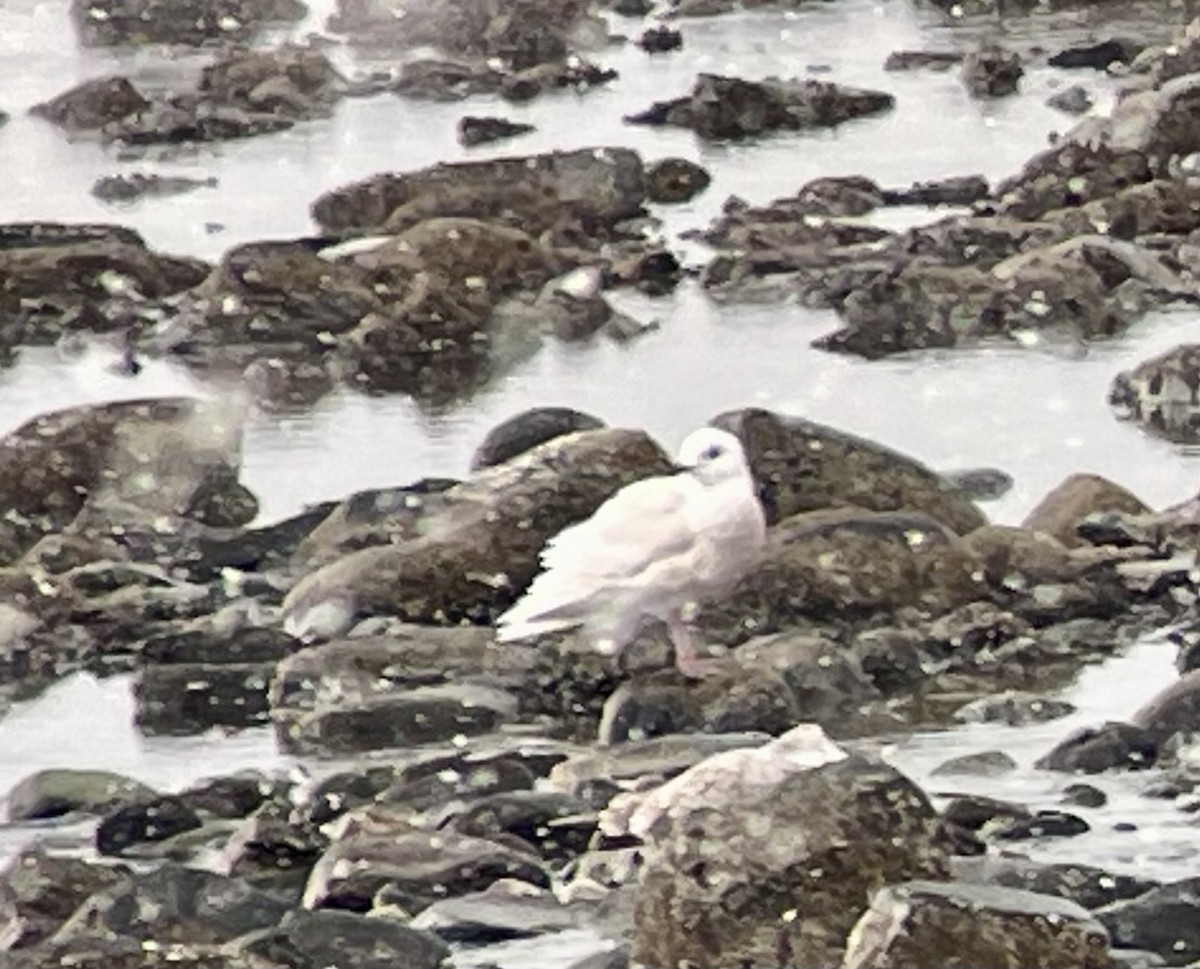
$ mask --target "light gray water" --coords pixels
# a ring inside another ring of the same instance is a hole
[[[885,74],[881,64],[892,49],[957,46],[964,39],[903,0],[843,0],[800,10],[684,22],[685,51],[652,58],[632,46],[599,52],[598,59],[622,72],[616,84],[581,97],[565,92],[520,107],[485,98],[450,105],[406,102],[387,95],[340,104],[333,118],[276,135],[210,147],[164,161],[121,162],[112,149],[68,139],[24,110],[86,78],[119,71],[160,78],[197,69],[195,57],[164,64],[158,52],[81,51],[75,44],[63,2],[6,0],[0,5],[0,106],[13,117],[0,131],[0,221],[39,219],[116,221],[135,227],[158,249],[212,259],[241,241],[311,233],[308,205],[321,191],[379,171],[415,168],[438,161],[594,145],[629,144],[648,158],[682,154],[711,168],[715,184],[693,203],[660,211],[665,236],[705,225],[731,193],[762,204],[822,175],[865,174],[888,186],[955,174],[1009,175],[1070,121],[1043,103],[1063,83],[1086,83],[1103,107],[1111,98],[1110,81],[1097,75],[1031,69],[1019,97],[989,103],[969,100],[954,73]],[[1112,419],[1104,399],[1113,374],[1196,334],[1194,312],[1148,318],[1120,340],[1079,350],[1002,348],[923,354],[873,363],[818,353],[808,343],[836,325],[832,314],[793,307],[718,307],[689,285],[672,299],[615,294],[614,303],[660,328],[629,345],[548,346],[467,403],[434,415],[403,398],[369,398],[343,391],[301,415],[252,415],[246,439],[244,480],[261,496],[264,521],[280,518],[313,501],[426,476],[465,474],[470,452],[490,426],[535,403],[573,405],[614,423],[646,427],[671,449],[686,432],[722,409],[753,404],[811,417],[874,438],[943,469],[991,465],[1015,475],[1014,492],[987,509],[995,521],[1016,522],[1067,473],[1105,473],[1157,506],[1195,495],[1200,477],[1196,456]],[[268,731],[180,740],[146,740],[133,731],[127,682],[72,678],[0,719],[0,791],[40,765],[112,767],[167,788],[243,766],[280,764]],[[622,115],[688,89],[701,69],[747,76],[803,75],[811,66],[829,70],[821,78],[887,89],[898,97],[895,112],[829,133],[787,136],[739,146],[704,146],[688,132],[625,127]],[[68,363],[51,350],[26,351],[15,369],[0,371],[0,434],[38,413],[76,403],[163,393],[214,392],[178,369],[152,361],[135,381],[107,373],[108,351],[99,349]],[[1190,829],[1170,805],[1136,797],[1144,778],[1113,777],[1100,781],[1114,798],[1091,835],[1038,848],[1040,852],[1169,876],[1191,873]],[[1172,677],[1170,648],[1152,642],[1083,676],[1070,692],[1084,722],[1123,717]],[[891,754],[921,782],[936,763],[960,753],[1000,746],[1028,765],[1071,726],[1062,722],[1039,728],[975,727],[912,739]],[[97,176],[133,170],[218,178],[219,187],[127,207],[106,207],[88,193]],[[539,125],[538,133],[505,145],[464,151],[454,140],[454,123],[464,113],[496,113]],[[1064,779],[1024,770],[968,788],[1049,807]],[[1085,26],[1048,34],[1042,25],[1021,31],[1046,43],[1081,37]],[[335,50],[340,65],[352,73],[376,66]],[[936,217],[929,212],[888,212],[888,224]],[[1104,832],[1115,819],[1142,825],[1134,835]],[[25,832],[10,832],[0,843],[4,855]],[[317,15],[296,34],[321,28]],[[630,34],[641,25],[616,21]]]

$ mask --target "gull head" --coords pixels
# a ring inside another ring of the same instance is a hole
[[[726,431],[711,427],[704,427],[689,434],[681,444],[677,457],[677,464],[707,486],[715,485],[725,481],[748,476],[749,469],[741,443],[737,437]]]

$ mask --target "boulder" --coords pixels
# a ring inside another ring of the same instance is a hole
[[[1068,547],[1079,546],[1081,542],[1076,532],[1077,525],[1090,514],[1103,511],[1117,511],[1136,515],[1146,513],[1151,510],[1127,489],[1098,475],[1090,474],[1073,474],[1066,479],[1042,499],[1022,522],[1022,527],[1047,534]]]
[[[1036,762],[1035,766],[1041,769],[1069,772],[1099,773],[1113,768],[1144,769],[1154,766],[1158,756],[1159,743],[1155,733],[1134,724],[1110,722],[1098,728],[1081,728],[1067,737]]]
[[[1149,741],[1161,747],[1173,740],[1185,740],[1196,733],[1200,723],[1200,672],[1188,672],[1162,690],[1139,708],[1131,718],[1132,724],[1144,731]]]
[[[694,162],[681,158],[666,158],[653,163],[646,170],[647,195],[650,201],[660,203],[681,203],[689,201],[707,188],[711,181],[711,176],[703,167]]]
[[[506,462],[554,438],[579,431],[600,429],[605,426],[604,422],[591,415],[564,407],[534,407],[510,417],[490,430],[471,456],[470,469],[474,472]]]
[[[200,828],[202,821],[196,812],[176,796],[161,796],[153,799],[124,806],[106,815],[97,826],[95,837],[96,848],[102,855],[121,855],[139,844],[166,840],[184,832]]]
[[[1072,902],[1011,888],[925,881],[911,881],[884,887],[874,894],[870,907],[851,931],[843,964],[844,969],[918,969],[932,965],[967,965],[995,967],[999,969],[1109,969],[1108,934],[1092,914]]]
[[[1034,862],[1024,856],[994,855],[951,859],[951,871],[958,881],[1002,886],[1070,900],[1086,909],[1097,909],[1119,900],[1136,898],[1155,886],[1155,882],[1133,876],[1112,873],[1097,867],[1069,862],[1049,864]]]
[[[1118,374],[1110,385],[1109,400],[1120,417],[1135,420],[1153,433],[1177,443],[1192,444],[1200,442],[1200,345],[1182,344],[1140,364],[1132,370]]]
[[[1006,96],[1015,93],[1020,79],[1024,72],[1019,55],[995,45],[983,45],[967,52],[962,63],[962,77],[969,93],[975,98],[990,98]]]
[[[1200,879],[1193,877],[1157,886],[1136,897],[1113,902],[1095,911],[1096,916],[1107,929],[1115,946],[1148,950],[1161,956],[1169,967],[1193,963],[1200,952]]]
[[[10,905],[0,905],[0,940],[8,940],[8,946],[0,944],[0,949],[22,949],[36,944],[54,934],[76,909],[92,895],[128,881],[131,873],[124,867],[92,863],[81,859],[49,854],[38,844],[16,855],[4,868],[0,881],[9,894]]]
[[[102,814],[117,806],[148,801],[158,796],[154,790],[141,782],[113,772],[95,770],[45,769],[27,776],[11,789],[5,797],[8,818],[12,821],[27,821],[54,818],[77,811],[98,814]]]

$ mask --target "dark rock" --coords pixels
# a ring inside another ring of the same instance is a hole
[[[458,122],[458,139],[460,144],[469,147],[489,143],[522,135],[536,130],[535,125],[513,122],[503,118],[470,116],[465,116]]]
[[[1089,912],[1072,902],[1010,888],[926,881],[912,881],[882,888],[872,896],[870,907],[851,932],[843,965],[847,969],[865,969],[960,964],[1010,969],[1076,967],[1083,969],[1109,969],[1108,932]]]
[[[652,0],[614,0],[611,7],[614,12],[627,17],[645,17],[655,9]]]
[[[994,827],[1004,823],[1027,820],[1032,816],[1030,811],[1021,805],[1006,801],[975,795],[963,795],[952,798],[943,809],[942,815],[944,820],[977,833],[986,827]]]
[[[1060,804],[1094,808],[1104,807],[1108,801],[1108,796],[1101,790],[1089,784],[1083,783],[1071,784],[1064,788]]]
[[[1113,64],[1130,64],[1145,47],[1135,40],[1114,38],[1094,43],[1067,47],[1047,59],[1050,66],[1067,69],[1084,68],[1106,71]]]
[[[972,96],[978,98],[1002,97],[1015,93],[1020,79],[1024,72],[1019,55],[994,45],[988,45],[969,51],[963,59],[962,74],[965,85]]]
[[[499,219],[535,235],[572,219],[597,231],[641,214],[645,194],[643,164],[637,153],[625,148],[597,148],[532,156],[439,165],[409,173],[381,175],[328,192],[313,203],[312,216],[325,231],[335,234],[386,229],[397,233],[425,219],[456,216],[477,219]]]
[[[975,502],[996,500],[1002,497],[1010,491],[1014,483],[1013,478],[1007,473],[998,469],[988,468],[943,472],[942,477],[962,492],[965,497]]]
[[[1068,141],[1039,153],[1027,162],[1020,173],[1000,183],[995,192],[1002,211],[1017,218],[1034,219],[1054,210],[1081,206],[1093,200],[1109,198],[1126,188],[1151,181],[1152,175],[1146,155],[1139,151],[1102,145],[1091,146]]]
[[[96,131],[109,123],[136,115],[150,107],[150,102],[126,77],[116,76],[86,81],[46,102],[33,107],[30,113],[46,119],[70,132]]]
[[[587,803],[577,798],[558,792],[513,791],[488,795],[465,805],[461,811],[455,810],[441,823],[440,828],[475,837],[504,842],[517,838],[540,856],[552,862],[564,862],[584,853],[596,831],[596,817]]]
[[[1075,115],[1082,115],[1090,111],[1094,104],[1094,100],[1086,88],[1080,85],[1073,85],[1056,93],[1047,99],[1047,105],[1068,114]]]
[[[395,781],[397,776],[395,768],[389,765],[369,768],[359,771],[341,771],[328,775],[313,786],[300,806],[303,816],[316,825],[323,825],[353,809],[371,803]]]
[[[940,877],[946,861],[933,846],[936,815],[920,791],[892,768],[856,756],[814,768],[788,771],[768,784],[714,786],[692,801],[683,800],[651,826],[636,902],[633,959],[649,965],[674,965],[685,959],[704,965],[839,965],[846,935],[870,894],[887,883],[911,877]],[[753,832],[771,830],[769,839]]]
[[[22,949],[36,944],[54,934],[82,903],[94,894],[127,882],[131,876],[126,868],[92,863],[76,858],[51,855],[37,844],[13,857],[0,876],[0,882],[10,894],[11,909],[0,918],[0,939],[6,940],[8,949]]]
[[[959,880],[1000,885],[1069,899],[1088,909],[1095,909],[1121,899],[1135,898],[1154,886],[1154,882],[1125,875],[1112,874],[1100,868],[1072,863],[1040,864],[1020,856],[990,855],[986,857],[952,860],[951,867],[954,877]]]
[[[1133,769],[1145,769],[1153,766],[1158,757],[1158,744],[1153,733],[1134,724],[1109,722],[1098,728],[1081,728],[1064,739],[1052,750],[1038,759],[1035,766],[1041,769],[1069,772],[1097,773],[1114,768]]]
[[[1003,751],[993,750],[951,758],[939,765],[932,772],[932,776],[967,775],[993,777],[1009,773],[1017,767],[1016,761]]]
[[[884,190],[882,194],[884,205],[966,206],[986,199],[990,193],[990,187],[986,178],[978,175],[966,176],[956,176],[914,183],[907,189]]]
[[[163,841],[183,832],[201,827],[202,821],[194,810],[176,796],[165,796],[119,808],[102,819],[96,831],[95,842],[97,850],[104,855],[120,855],[141,843]]]
[[[1148,950],[1161,956],[1169,966],[1182,965],[1195,960],[1200,950],[1200,879],[1190,878],[1154,887],[1138,897],[1114,902],[1096,911],[1096,916],[1107,928],[1115,946]]]
[[[246,933],[275,926],[289,909],[287,904],[236,879],[168,863],[97,892],[81,906],[54,937],[54,943],[77,946],[89,940],[113,935],[160,945],[174,943],[218,943],[230,941]]]
[[[1075,711],[1075,707],[1068,702],[1049,697],[1017,691],[1006,691],[999,694],[972,701],[955,711],[954,718],[964,723],[985,723],[998,722],[1013,726],[1022,726],[1037,723],[1044,723],[1067,716]]]
[[[283,787],[282,783],[253,770],[232,775],[199,781],[180,792],[176,797],[184,806],[198,813],[214,817],[228,819],[244,818],[252,813],[273,797],[278,796]]]
[[[1185,739],[1194,734],[1200,721],[1200,673],[1190,672],[1183,675],[1144,704],[1132,717],[1132,723],[1145,732],[1149,742],[1161,748],[1173,739]]]
[[[356,617],[388,614],[422,622],[454,623],[464,618],[482,619],[507,607],[529,583],[538,569],[538,557],[546,541],[565,527],[593,513],[606,498],[631,481],[670,469],[660,448],[641,432],[601,429],[553,440],[512,462],[479,473],[474,479],[443,493],[445,514],[423,523],[422,537],[395,545],[357,551],[306,577],[290,591],[284,605],[285,616],[294,629],[318,632],[327,638],[349,627]],[[491,581],[493,576],[504,576],[500,583]]]
[[[809,80],[800,81],[771,79],[757,82],[701,73],[691,94],[679,99],[657,103],[644,112],[625,118],[630,123],[690,128],[703,138],[717,140],[753,137],[776,131],[832,127],[856,118],[877,114],[890,109],[895,99],[886,93]]]
[[[922,512],[964,535],[987,523],[981,512],[939,476],[912,459],[872,442],[814,422],[753,408],[721,414],[710,423],[736,434],[742,440],[770,524],[804,511],[853,506],[880,512],[904,510]]]
[[[1127,489],[1098,475],[1088,474],[1076,474],[1070,476],[1043,498],[1022,523],[1023,528],[1042,532],[1055,538],[1070,548],[1080,544],[1075,528],[1089,514],[1101,511],[1117,511],[1140,515],[1151,510]]]
[[[470,468],[473,472],[506,462],[556,437],[579,431],[599,429],[605,426],[604,422],[590,415],[566,407],[536,407],[522,412],[504,421],[489,431],[472,456]]]
[[[1051,810],[1043,810],[1028,818],[1013,820],[992,832],[991,837],[997,840],[1011,841],[1055,837],[1073,837],[1088,832],[1091,828],[1083,819],[1070,813]]]
[[[411,923],[412,927],[432,932],[448,943],[472,947],[510,940],[544,935],[548,933],[577,927],[580,921],[579,912],[561,904],[548,892],[541,892],[526,886],[515,886],[510,883],[495,883],[483,892],[438,901],[423,910]]]
[[[647,196],[650,201],[661,203],[680,203],[688,201],[706,189],[711,181],[711,175],[701,166],[683,158],[666,158],[651,164],[646,171]]]
[[[157,796],[157,792],[136,780],[107,771],[58,769],[46,769],[27,776],[10,790],[5,797],[8,818],[14,822],[54,818],[77,811],[102,814],[119,805],[151,801]]]
[[[268,691],[274,663],[181,664],[154,664],[143,667],[135,683],[136,723],[144,733],[152,735],[183,735],[201,733],[214,727],[244,728],[269,721]]]
[[[432,969],[445,965],[449,957],[449,948],[432,933],[408,926],[389,918],[369,918],[353,913],[328,910],[312,911],[299,909],[289,912],[277,926],[251,939],[241,950],[271,965],[297,969],[322,969],[335,965],[342,969]]]
[[[501,878],[519,879],[538,887],[549,887],[549,877],[535,855],[488,840],[446,832],[403,831],[390,835],[352,834],[334,843],[318,862],[306,890],[304,904],[310,908],[336,908],[367,912],[377,892],[386,885],[390,896],[408,912],[415,914],[437,900],[482,890]]]
[[[680,31],[660,25],[644,31],[637,41],[638,46],[649,53],[660,53],[681,49],[683,45],[683,36]]]
[[[1118,374],[1110,385],[1109,400],[1120,417],[1136,420],[1150,431],[1169,440],[1187,444],[1200,443],[1200,345],[1183,344],[1142,363],[1132,370]]]
[[[227,42],[247,39],[258,28],[271,23],[300,21],[306,13],[306,7],[296,0],[220,0],[216,3],[197,0],[71,0],[72,17],[84,43],[96,46],[120,46],[150,44],[178,44],[198,46],[213,42]]]
[[[885,62],[884,67],[885,71],[904,71],[926,69],[945,71],[962,63],[964,59],[964,54],[953,51],[915,51],[904,50],[891,52]]]
[[[159,197],[183,194],[201,188],[216,188],[217,180],[213,177],[203,179],[177,176],[167,176],[151,173],[134,173],[100,177],[93,185],[90,193],[103,201],[123,203],[137,201],[146,197]]]
[[[329,838],[317,830],[315,821],[294,810],[288,802],[277,798],[265,802],[236,828],[221,852],[222,863],[228,864],[229,873],[256,888],[293,900],[301,895],[315,864],[329,843]]]

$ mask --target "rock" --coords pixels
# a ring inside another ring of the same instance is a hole
[[[781,750],[752,761],[745,751],[722,755],[725,773],[710,766],[695,790],[684,775],[667,785],[676,793],[659,797],[666,811],[635,826],[648,836],[636,906],[632,959],[650,965],[675,965],[685,959],[698,966],[745,964],[774,966],[838,964],[848,932],[870,893],[888,883],[910,877],[941,876],[945,863],[932,841],[936,817],[922,793],[899,773],[879,762],[811,749],[788,758]],[[798,736],[801,749],[816,744],[811,727],[805,726],[774,743]],[[753,833],[770,829],[770,839]]]
[[[336,235],[381,230],[399,232],[425,219],[443,216],[502,221],[535,236],[562,224],[583,224],[594,233],[641,214],[645,193],[643,163],[636,152],[622,148],[597,148],[493,160],[443,164],[409,173],[377,175],[363,181],[328,192],[312,204],[312,215],[323,231]]]
[[[990,98],[1007,96],[1017,91],[1018,83],[1024,72],[1019,55],[995,45],[987,45],[967,51],[962,64],[962,77],[969,93],[975,98]]]
[[[1010,690],[993,696],[983,697],[966,704],[954,712],[954,719],[966,723],[1003,723],[1013,727],[1047,722],[1070,715],[1076,708],[1071,703],[1051,697],[1032,694],[1021,691]]]
[[[273,797],[279,796],[288,786],[255,770],[248,770],[232,775],[202,780],[191,785],[177,795],[179,801],[188,808],[202,815],[226,819],[238,819],[248,816]]]
[[[200,96],[218,105],[295,120],[302,120],[325,116],[347,91],[349,84],[322,52],[306,48],[285,47],[272,51],[230,51],[202,70],[198,86]]]
[[[8,946],[0,945],[0,949],[22,949],[36,944],[53,935],[81,904],[94,894],[127,882],[130,877],[129,871],[122,867],[91,863],[81,859],[51,855],[36,843],[12,858],[0,876],[0,882],[11,894],[11,909],[0,921],[0,939],[8,940]]]
[[[46,119],[70,132],[97,131],[109,123],[133,116],[149,108],[150,102],[126,77],[116,76],[86,81],[46,102],[30,108],[32,114]]]
[[[1200,438],[1200,345],[1182,344],[1115,377],[1109,390],[1109,400],[1122,418],[1134,419],[1153,433],[1179,443],[1196,443]]]
[[[930,69],[938,71],[945,71],[962,63],[965,55],[954,51],[920,51],[903,50],[890,53],[885,61],[884,71],[905,71],[923,69]]]
[[[96,46],[122,46],[152,44],[176,44],[200,46],[210,42],[226,42],[248,39],[258,28],[273,22],[295,22],[303,18],[307,8],[296,0],[222,0],[215,4],[200,0],[71,0],[71,15],[85,44]]]
[[[438,826],[442,829],[519,846],[522,842],[547,861],[561,863],[571,860],[586,851],[596,831],[596,815],[584,800],[555,791],[513,791],[489,794],[468,803],[460,810],[452,808]]]
[[[1113,38],[1089,44],[1084,44],[1065,48],[1049,57],[1047,62],[1049,66],[1067,69],[1084,68],[1106,71],[1114,64],[1128,65],[1132,63],[1139,53],[1144,49],[1144,45],[1135,40],[1124,38]]]
[[[351,703],[321,705],[289,727],[279,738],[287,748],[297,752],[335,754],[359,753],[386,748],[402,748],[485,733],[514,718],[517,710],[517,699],[505,691],[480,685],[458,684],[415,688]]]
[[[1001,824],[1027,820],[1032,816],[1027,808],[1011,802],[980,796],[957,796],[950,800],[943,809],[942,816],[945,821],[972,832],[979,832],[986,828],[994,828]]]
[[[658,203],[681,203],[689,201],[707,188],[711,181],[711,175],[701,166],[683,158],[666,158],[651,164],[646,171],[647,196],[650,201]]]
[[[661,53],[681,49],[683,45],[683,36],[681,32],[662,25],[645,30],[637,41],[637,46],[649,53]]]
[[[163,796],[151,800],[128,805],[120,808],[104,817],[96,830],[95,841],[97,850],[103,855],[121,855],[138,844],[165,840],[183,832],[199,828],[202,823],[197,813],[175,796]]]
[[[289,908],[287,903],[254,889],[237,879],[167,863],[147,872],[134,874],[131,878],[93,894],[51,939],[54,944],[78,947],[92,939],[114,936],[161,945],[173,943],[225,943],[250,932],[276,926]]]
[[[445,513],[423,524],[422,537],[391,546],[363,549],[305,577],[289,593],[284,604],[285,620],[298,630],[320,631],[325,638],[347,629],[356,617],[389,614],[419,622],[454,623],[464,618],[484,620],[508,607],[533,578],[544,542],[568,525],[588,516],[615,491],[634,480],[670,469],[660,448],[641,432],[604,429],[582,432],[548,442],[510,463],[486,470],[444,493]]]
[[[1100,868],[1073,863],[1041,864],[1019,856],[989,855],[982,857],[951,859],[951,869],[955,878],[963,881],[999,885],[1068,899],[1088,909],[1095,909],[1121,899],[1136,898],[1154,886],[1154,882],[1126,875],[1112,874]]]
[[[1189,878],[1155,887],[1137,897],[1111,903],[1096,911],[1096,916],[1109,931],[1114,946],[1148,950],[1161,956],[1168,965],[1183,965],[1195,959],[1200,952],[1200,921],[1196,918],[1200,905],[1200,879]]]
[[[1012,476],[998,469],[983,468],[946,472],[942,472],[942,477],[961,491],[966,498],[973,501],[987,501],[999,499],[1010,491],[1014,483]]]
[[[535,125],[513,122],[503,118],[466,116],[458,122],[458,142],[464,146],[471,147],[507,139],[535,131]]]
[[[870,907],[851,931],[843,964],[844,969],[917,969],[922,966],[959,964],[1024,969],[1028,967],[1106,969],[1109,965],[1107,931],[1088,911],[1071,902],[1010,888],[925,881],[912,881],[880,888],[871,899]]]
[[[851,506],[881,512],[905,510],[925,513],[963,536],[987,523],[981,512],[939,476],[917,462],[890,449],[821,424],[760,409],[752,408],[722,413],[710,422],[739,436],[745,449],[770,524],[801,512]]]
[[[1053,837],[1074,837],[1088,832],[1092,829],[1083,819],[1070,813],[1053,810],[1037,811],[1032,817],[1015,819],[990,833],[993,839],[1009,841],[1039,839]]]
[[[1104,807],[1108,801],[1108,796],[1101,790],[1089,784],[1083,783],[1069,784],[1063,791],[1059,804],[1070,805],[1092,808]]]
[[[54,818],[77,811],[100,815],[118,805],[150,801],[158,795],[154,790],[138,781],[113,772],[92,770],[46,769],[27,776],[9,791],[5,798],[8,818],[12,821],[26,821]]]
[[[448,943],[474,947],[507,940],[525,938],[577,927],[580,920],[579,912],[561,904],[550,892],[539,891],[522,882],[502,881],[494,883],[482,892],[435,902],[424,910],[410,923],[413,928],[430,931]]]
[[[1149,182],[1153,178],[1146,155],[1139,151],[1100,145],[1084,145],[1068,141],[1044,151],[1032,157],[1018,174],[1000,183],[995,192],[1001,211],[1018,218],[1035,219],[1055,210],[1084,205],[1094,200],[1109,198],[1130,187]]]
[[[1042,532],[1055,538],[1068,547],[1078,546],[1080,541],[1075,532],[1076,525],[1093,512],[1116,511],[1139,515],[1151,510],[1127,489],[1098,475],[1088,474],[1076,474],[1070,476],[1048,494],[1026,517],[1022,523],[1023,528]]]
[[[1020,590],[1046,583],[1073,582],[1079,578],[1079,567],[1071,558],[1068,549],[1057,539],[1043,533],[1010,526],[987,525],[970,533],[963,541],[982,560],[988,582],[998,587]]]
[[[315,821],[296,811],[291,804],[280,799],[273,799],[265,802],[237,826],[220,852],[220,863],[227,865],[230,874],[261,890],[279,893],[291,901],[299,897],[319,857],[329,844],[329,837],[317,830]]]
[[[1153,766],[1158,757],[1158,744],[1153,733],[1133,724],[1109,722],[1098,728],[1079,728],[1034,763],[1040,769],[1073,772],[1097,773],[1114,768],[1145,769]]]
[[[386,885],[390,896],[413,916],[437,900],[482,890],[501,878],[514,878],[544,889],[550,882],[537,856],[492,841],[445,832],[404,831],[389,834],[353,833],[335,842],[316,864],[305,892],[305,908],[334,908],[364,911],[370,909],[375,894]]]
[[[625,118],[630,124],[667,125],[689,128],[705,139],[720,140],[753,137],[776,131],[833,127],[850,120],[887,111],[894,105],[894,97],[883,92],[845,87],[825,82],[770,79],[761,82],[701,73],[691,93],[682,98],[656,103],[645,111]]]
[[[1056,93],[1046,100],[1047,105],[1068,114],[1075,115],[1084,115],[1093,107],[1094,101],[1087,89],[1080,85],[1073,85]]]
[[[888,205],[964,206],[987,199],[990,194],[990,187],[986,178],[979,175],[966,176],[956,176],[914,183],[907,189],[884,190],[882,194],[883,202]]]
[[[961,775],[995,777],[1011,772],[1018,766],[1011,756],[999,750],[994,750],[955,757],[943,762],[933,770],[932,776]]]
[[[151,173],[133,173],[128,175],[122,174],[101,177],[92,185],[91,194],[105,202],[125,203],[134,202],[146,197],[161,197],[183,194],[201,188],[212,188],[218,185],[215,177],[202,179],[178,176],[167,176]]]
[[[354,913],[329,910],[309,911],[298,909],[289,912],[277,926],[253,938],[242,950],[253,958],[262,959],[265,964],[286,966],[290,969],[320,969],[335,965],[342,969],[383,969],[402,965],[407,969],[436,969],[446,964],[450,954],[448,947],[430,932],[402,924],[391,918],[369,918]]]
[[[564,407],[535,407],[515,415],[491,429],[476,449],[471,459],[470,468],[472,472],[504,463],[550,440],[573,432],[598,429],[605,426],[604,422],[594,416]]]
[[[1173,739],[1185,739],[1196,732],[1200,719],[1200,673],[1189,671],[1141,706],[1131,719],[1132,723],[1146,732],[1148,740],[1161,748]]]

